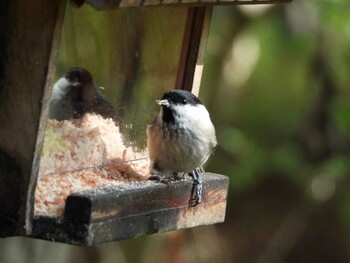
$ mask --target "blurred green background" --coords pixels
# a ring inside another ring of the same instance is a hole
[[[209,109],[216,128],[219,145],[207,164],[206,170],[230,176],[230,187],[226,221],[222,224],[160,234],[85,248],[22,238],[0,239],[0,262],[133,262],[338,262],[350,262],[350,173],[349,152],[350,130],[350,73],[350,3],[346,0],[295,0],[291,4],[268,6],[214,7],[200,96]]]

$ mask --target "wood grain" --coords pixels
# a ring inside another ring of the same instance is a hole
[[[188,205],[192,189],[192,181],[188,179],[173,182],[169,189],[165,185],[151,181],[145,181],[121,187],[113,187],[104,189],[83,191],[69,196],[66,203],[64,218],[37,217],[34,221],[33,232],[33,237],[80,245],[91,245],[109,241],[131,238],[143,235],[223,222],[225,217],[227,195],[228,191],[228,177],[216,174],[208,173],[203,176],[203,202],[193,208]]]
[[[2,218],[8,218],[15,225],[3,235],[17,235],[24,234],[24,226],[28,185],[33,161],[42,103],[43,93],[47,76],[53,36],[60,0],[47,1],[43,0],[27,1],[12,0],[14,1],[2,1],[0,5],[0,132],[0,155],[4,158],[9,160],[14,168],[9,171],[4,168],[4,163],[0,167],[0,193],[11,191],[13,199],[5,198],[0,198],[0,214]],[[13,208],[10,212],[3,208],[9,206]]]

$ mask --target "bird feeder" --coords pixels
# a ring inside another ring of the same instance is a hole
[[[15,0],[1,5],[0,12],[0,222],[0,237],[23,236],[80,245],[91,245],[103,242],[124,239],[148,234],[224,222],[228,185],[228,177],[207,172],[203,178],[203,201],[194,207],[188,205],[193,185],[191,180],[185,179],[173,182],[170,187],[148,180],[134,180],[128,183],[108,185],[71,192],[62,200],[60,214],[38,213],[37,209],[39,187],[45,183],[41,180],[54,174],[58,177],[68,171],[58,170],[40,175],[42,168],[45,164],[45,143],[52,143],[51,139],[46,141],[49,124],[49,111],[52,89],[55,80],[69,67],[82,66],[94,68],[93,75],[105,96],[117,104],[126,120],[125,127],[126,136],[139,138],[141,144],[145,131],[136,135],[129,127],[138,125],[132,122],[136,115],[142,117],[149,111],[148,100],[152,103],[166,91],[175,87],[188,90],[198,95],[212,8],[216,5],[265,4],[290,2],[286,0],[125,0],[74,0],[66,5],[66,1],[46,1],[42,0],[26,2]],[[101,166],[128,165],[132,162],[104,164],[94,163],[89,167],[77,167],[70,172],[92,169],[94,174]],[[61,181],[52,182],[43,194],[44,202],[56,202],[50,196]],[[99,35],[98,40],[90,40]],[[142,153],[139,159],[144,161]],[[128,105],[133,105],[129,110]]]

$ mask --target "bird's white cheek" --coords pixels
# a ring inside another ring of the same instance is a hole
[[[64,77],[62,77],[56,82],[52,90],[52,93],[51,100],[59,100],[67,93],[68,87],[70,84],[68,80]]]
[[[212,122],[211,122],[209,114],[205,107],[202,105],[192,106],[194,105],[183,105],[181,106],[176,106],[176,111],[178,114],[178,120],[179,124],[183,127],[180,128],[187,128],[199,130],[204,129],[212,129]]]

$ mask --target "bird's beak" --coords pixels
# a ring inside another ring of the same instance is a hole
[[[159,105],[168,107],[170,105],[168,100],[166,99],[162,99],[164,100],[156,100],[156,103]]]
[[[71,85],[74,87],[80,86],[80,83],[77,81],[73,81],[75,82],[71,82]]]
[[[71,79],[69,75],[70,74],[64,74],[63,77],[68,81],[71,86],[76,87],[81,85],[81,84],[78,78]]]

